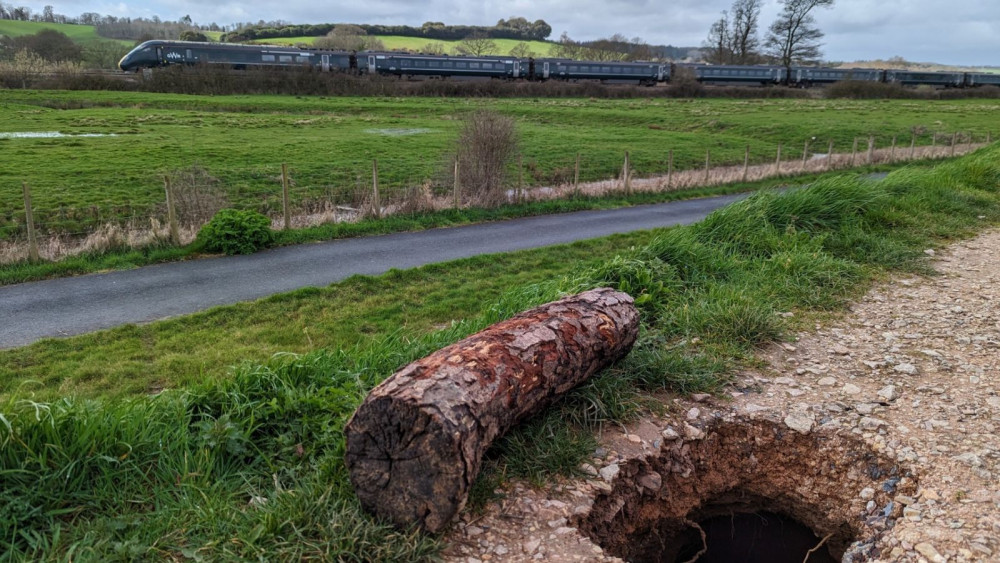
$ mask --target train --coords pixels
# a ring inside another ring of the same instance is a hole
[[[387,75],[413,79],[421,78],[590,81],[614,84],[635,84],[653,86],[670,82],[682,72],[690,73],[698,82],[722,84],[785,85],[807,88],[847,80],[962,88],[989,85],[1000,86],[1000,74],[964,72],[934,72],[898,70],[791,67],[759,65],[751,66],[642,62],[580,61],[567,59],[502,56],[457,56],[416,54],[392,52],[350,52],[267,45],[153,40],[140,44],[124,56],[118,64],[122,71],[133,72],[141,69],[182,65],[223,65],[237,69],[260,68],[310,68],[328,72]]]

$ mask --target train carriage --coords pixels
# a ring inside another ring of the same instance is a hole
[[[965,86],[974,87],[987,85],[1000,86],[1000,74],[992,73],[965,73]]]
[[[791,82],[802,87],[808,87],[815,84],[830,84],[836,82],[850,80],[872,82],[885,82],[885,71],[876,69],[842,69],[802,67],[792,69],[793,75]]]
[[[685,65],[692,69],[697,79],[702,82],[735,83],[749,83],[766,85],[771,84],[778,84],[784,82],[787,74],[785,67],[769,66],[714,65],[702,65]]]
[[[369,69],[374,68],[377,73],[411,77],[426,76],[480,77],[501,78],[516,78],[514,59],[510,57],[459,57],[399,54],[369,54]]]
[[[958,72],[928,72],[897,70],[887,70],[885,80],[889,83],[898,83],[904,85],[925,85],[949,87],[962,87],[966,79],[964,73]]]
[[[536,67],[541,63],[541,79],[551,78],[566,80],[599,80],[605,82],[636,82],[642,84],[652,84],[669,80],[670,73],[669,66],[655,63],[597,62],[579,61],[559,59],[543,59],[536,62]]]

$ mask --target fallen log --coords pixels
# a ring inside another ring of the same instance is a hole
[[[347,445],[345,459],[351,481],[364,508],[403,527],[416,525],[429,532],[441,531],[464,506],[470,488],[479,471],[482,457],[491,443],[518,422],[544,408],[561,395],[629,352],[638,335],[638,315],[630,295],[605,288],[592,290],[529,310],[410,364],[376,387],[352,416],[345,429]]]

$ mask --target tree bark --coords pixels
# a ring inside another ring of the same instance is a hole
[[[432,533],[444,529],[465,504],[470,487],[479,472],[482,456],[492,442],[521,420],[540,411],[569,390],[628,353],[637,338],[639,321],[631,296],[606,288],[588,291],[524,312],[404,367],[373,390],[346,425],[346,463],[352,483],[364,508],[403,527],[417,526]]]

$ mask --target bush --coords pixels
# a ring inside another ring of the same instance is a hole
[[[252,211],[244,211],[233,209],[222,209],[199,231],[198,240],[203,243],[206,250],[213,252],[222,252],[229,255],[242,254],[250,254],[268,246],[273,241],[273,234],[270,228],[270,220],[262,214]]]
[[[515,122],[512,118],[491,110],[479,110],[467,116],[458,140],[456,155],[459,166],[459,179],[462,187],[473,203],[488,207],[500,205],[508,202],[507,187],[512,165],[518,152],[518,139]]]

